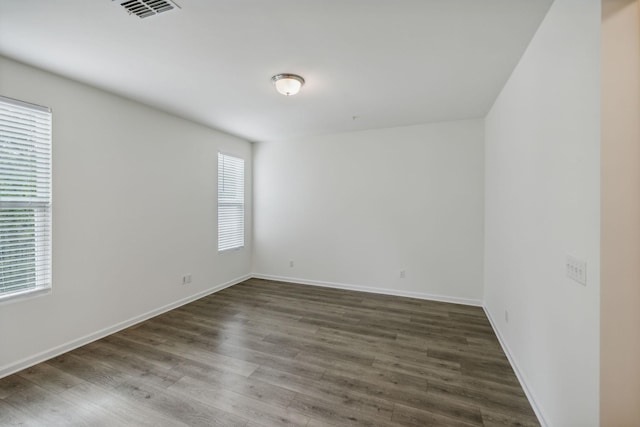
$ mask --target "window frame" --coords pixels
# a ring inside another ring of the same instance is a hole
[[[23,182],[29,183],[32,176],[37,190],[31,190],[36,194],[29,197],[41,200],[20,201],[16,199],[16,194],[9,193],[4,196],[0,195],[0,232],[4,230],[11,245],[15,247],[16,235],[6,231],[10,226],[7,218],[15,214],[10,211],[21,211],[22,220],[29,215],[27,210],[33,210],[33,255],[20,259],[24,265],[33,264],[33,278],[27,288],[6,291],[0,285],[0,304],[48,294],[52,291],[52,166],[53,119],[51,108],[0,95],[0,105],[5,111],[0,117],[6,120],[0,127],[0,149],[4,150],[7,156],[0,163],[0,172],[4,171],[5,178],[0,181],[0,188],[8,189],[12,185],[30,187]],[[21,125],[25,122],[9,120],[21,114],[20,109],[25,110],[23,121],[36,120],[43,120],[46,125],[44,129],[46,137],[34,136],[26,140],[28,144],[20,141],[29,131],[33,135],[39,132],[34,132],[36,125],[21,132],[11,131],[10,127],[17,128],[14,124]],[[24,167],[25,164],[30,165],[32,175],[26,175],[21,180],[15,173],[15,166]],[[12,158],[17,159],[14,165],[14,172],[4,166]],[[27,197],[25,189],[23,194],[18,193],[17,197]],[[32,166],[36,161],[44,165]],[[3,252],[0,252],[0,262],[3,258]],[[45,186],[46,190],[42,191],[41,186]],[[11,112],[11,107],[18,109]],[[26,148],[18,148],[19,144]],[[19,240],[25,239],[20,236]]]
[[[217,196],[216,201],[217,233],[217,252],[221,254],[243,250],[246,244],[246,160],[241,156],[234,153],[229,153],[222,151],[218,151],[216,156],[217,166],[216,191]],[[220,162],[221,156],[231,158],[242,162],[242,170],[241,168],[242,178],[241,184],[242,190],[241,196],[242,198],[241,203],[222,203],[221,196],[221,185],[220,180],[222,171],[220,169]],[[241,225],[242,243],[236,246],[221,248],[220,242],[221,234],[221,226],[220,222],[221,218],[221,205],[225,205],[229,206],[236,205],[240,205],[242,209],[242,214],[238,217],[241,218]]]

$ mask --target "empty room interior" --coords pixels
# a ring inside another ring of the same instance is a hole
[[[0,0],[0,425],[57,426],[475,426],[632,427],[640,424],[640,0],[234,0]]]

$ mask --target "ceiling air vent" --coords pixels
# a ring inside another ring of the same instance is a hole
[[[125,8],[129,14],[134,14],[141,18],[144,18],[172,10],[179,7],[177,4],[169,0],[129,0],[122,2],[120,2],[121,6]]]

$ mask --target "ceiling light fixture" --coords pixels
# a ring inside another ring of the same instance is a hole
[[[300,88],[304,85],[305,81],[301,76],[293,74],[279,74],[272,77],[271,79],[276,88],[278,92],[286,96],[296,95],[300,90]]]

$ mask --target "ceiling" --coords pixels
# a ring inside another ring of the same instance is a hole
[[[553,0],[175,0],[182,8],[142,19],[126,13],[119,0],[0,0],[0,54],[114,92],[177,115],[257,142],[331,133],[481,117],[485,116],[539,25]],[[277,94],[270,81],[272,75],[285,72],[301,74],[307,81],[301,92],[292,98]]]

